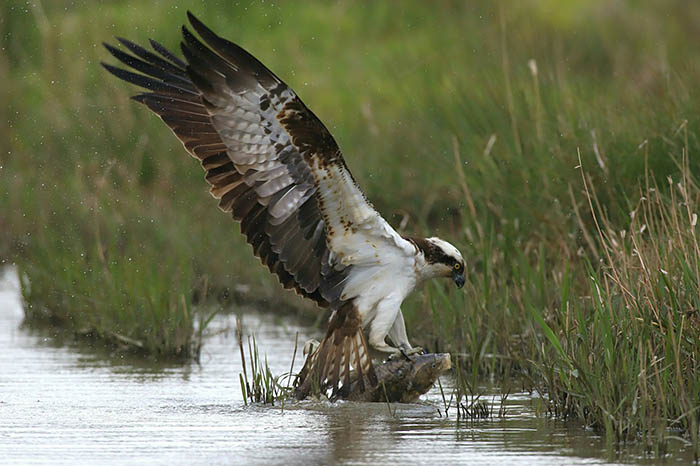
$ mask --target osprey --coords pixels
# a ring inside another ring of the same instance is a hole
[[[368,330],[369,344],[378,351],[408,355],[420,351],[409,343],[400,306],[406,297],[424,280],[436,277],[451,277],[459,288],[464,284],[464,261],[458,249],[439,238],[412,238],[400,236],[370,204],[351,174],[334,139],[319,119],[305,106],[292,89],[243,48],[220,37],[188,12],[189,21],[200,40],[183,25],[181,47],[185,61],[151,39],[152,52],[125,39],[116,38],[131,54],[104,43],[109,52],[133,72],[103,63],[104,68],[119,78],[149,90],[132,97],[159,115],[185,146],[186,150],[201,162],[213,195],[224,212],[230,212],[263,264],[277,276],[282,285],[332,311],[326,335],[297,378],[297,392],[308,393],[313,386],[330,390],[336,396],[350,389],[350,369],[356,370],[361,385],[378,383],[363,330]]]

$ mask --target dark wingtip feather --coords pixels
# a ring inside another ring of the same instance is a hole
[[[120,43],[128,47],[135,46],[137,46],[138,45],[131,41],[130,41],[127,39],[119,36],[115,36],[115,39]]]
[[[201,21],[190,11],[192,10],[187,10],[186,14],[189,22],[195,27],[195,23],[197,23],[201,24]]]
[[[150,90],[182,95],[198,96],[193,90],[179,86],[173,83],[168,83],[145,75],[139,74],[101,62],[102,66],[108,71],[120,79]]]
[[[277,84],[281,83],[281,80],[256,58],[240,46],[219,36],[198,19],[190,12],[188,12],[188,18],[191,25],[195,31],[201,38],[217,55],[221,57],[229,63],[251,75],[264,86],[269,88]]]
[[[205,25],[196,17],[188,10],[187,16],[190,23],[194,29],[200,36],[204,37],[208,35],[218,37],[214,32]]]
[[[153,39],[149,39],[149,42],[155,51],[181,68],[185,69],[188,65],[176,56],[165,47]]]
[[[125,64],[130,65],[130,61],[134,60],[134,58],[111,45],[109,43],[103,42],[103,45],[107,50],[110,54]]]
[[[129,97],[133,100],[142,104],[146,105],[146,100],[147,94],[139,94]]]
[[[107,70],[109,72],[114,75],[118,77],[120,77],[120,76],[122,70],[107,63],[106,62],[100,61],[101,66]]]
[[[188,29],[186,25],[182,25],[180,29],[181,29],[181,32],[185,37],[187,34],[191,34]]]
[[[181,46],[186,46],[192,51],[198,51],[200,52],[205,51],[211,53],[211,51],[205,47],[195,35],[184,25],[181,28],[182,35],[184,40],[181,44]],[[188,59],[189,61],[191,57],[186,57]],[[183,48],[183,53],[186,53],[184,49]]]
[[[117,50],[115,47],[108,43],[103,41],[102,44],[102,45],[111,55],[115,56],[115,50]]]
[[[186,75],[183,67],[179,66],[175,60],[169,59],[165,59],[146,49],[141,46],[121,37],[116,37],[117,41],[137,57],[149,66],[154,67],[169,74],[173,78],[182,81],[186,81]],[[155,71],[156,74],[160,75],[160,71]],[[130,62],[126,64],[133,66]],[[146,74],[154,74],[148,72]]]
[[[183,54],[188,61],[190,65],[195,58],[193,53],[201,44],[197,38],[193,35],[185,25],[181,26],[181,31],[183,39],[180,43],[181,50]]]
[[[119,36],[115,36],[115,39],[121,44],[127,47],[134,46],[136,46],[136,44],[124,38]]]

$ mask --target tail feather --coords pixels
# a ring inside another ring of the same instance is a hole
[[[363,366],[363,371],[366,376],[370,386],[375,387],[379,384],[378,379],[371,358],[368,346],[362,334],[360,335],[362,341],[361,350],[361,359]]]
[[[351,384],[350,365],[351,354],[347,351],[344,357],[343,364],[343,382],[344,386],[346,386],[350,387]]]
[[[354,347],[355,365],[357,369],[356,370],[358,374],[358,389],[363,393],[365,389],[364,380],[364,374],[360,351],[360,347],[357,341],[358,340],[357,336],[352,340],[352,344]]]
[[[331,362],[330,360],[331,365],[331,369],[329,372],[329,383],[337,386],[337,383],[340,379],[341,363],[342,365],[343,360],[346,356],[344,351],[340,350],[339,354],[333,356]]]
[[[331,399],[348,396],[351,389],[363,392],[367,389],[367,385],[377,386],[377,379],[366,342],[362,333],[360,317],[352,303],[345,302],[332,316],[327,333],[316,352],[308,357],[296,381],[296,395],[298,399],[303,399],[316,389],[324,393],[331,391]]]

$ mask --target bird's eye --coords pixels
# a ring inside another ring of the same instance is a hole
[[[455,263],[454,265],[454,269],[456,270],[460,270],[462,267],[460,263]]]

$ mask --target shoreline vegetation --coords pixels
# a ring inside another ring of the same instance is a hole
[[[37,2],[32,8],[13,0],[0,5],[0,74],[6,77],[0,92],[0,148],[0,263],[16,263],[21,275],[27,322],[44,321],[161,359],[196,358],[199,334],[220,297],[247,300],[316,318],[318,311],[283,289],[252,255],[234,223],[216,209],[200,170],[162,123],[128,98],[135,91],[99,69],[99,61],[109,59],[100,44],[118,34],[144,44],[149,36],[176,50],[185,10],[191,9],[216,30],[247,48],[292,86],[335,135],[357,180],[380,212],[403,234],[442,235],[461,248],[470,274],[462,292],[441,283],[429,283],[403,306],[411,341],[433,352],[451,352],[466,390],[485,378],[531,389],[545,395],[542,412],[566,419],[577,419],[605,433],[610,443],[639,440],[662,456],[669,435],[682,436],[699,454],[700,228],[700,94],[700,51],[686,40],[699,34],[700,5],[676,0],[661,2],[550,1],[445,3],[373,4],[359,10],[344,2],[237,6],[186,1],[176,9],[167,2],[111,2],[92,12],[90,2]]]

